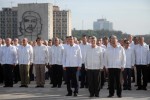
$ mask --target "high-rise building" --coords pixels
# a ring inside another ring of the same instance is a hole
[[[0,37],[3,38],[9,38],[7,37],[12,38],[18,37],[17,36],[17,32],[18,34],[17,30],[18,26],[17,25],[17,11],[16,7],[12,7],[14,8],[3,8],[0,12]]]
[[[58,37],[64,39],[66,35],[67,36],[70,36],[71,34],[71,29],[72,31],[71,27],[72,29],[71,16],[71,11],[69,10],[60,10],[58,6],[53,6],[53,35],[54,37]]]
[[[93,23],[93,29],[96,30],[109,30],[109,31],[113,30],[113,23],[108,21],[105,19],[99,19]]]

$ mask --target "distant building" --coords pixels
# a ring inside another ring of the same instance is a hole
[[[9,38],[7,37],[12,38],[18,37],[17,36],[17,32],[18,34],[17,29],[18,29],[17,22],[17,10],[14,6],[13,8],[3,8],[1,12],[0,10],[0,37],[3,38]]]
[[[58,6],[53,6],[53,35],[54,37],[65,38],[66,36],[70,36],[71,34],[72,26],[71,15],[71,11],[69,10],[60,10]]]
[[[108,21],[105,19],[99,19],[93,23],[93,30],[109,30],[109,31],[113,30],[113,23]]]

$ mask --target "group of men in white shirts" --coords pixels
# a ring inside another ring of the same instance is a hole
[[[74,92],[74,96],[78,96],[79,83],[78,85],[79,77],[79,71],[80,73],[80,77],[81,81],[80,88],[86,87],[89,89],[90,97],[99,97],[100,90],[104,84],[104,80],[105,76],[104,74],[108,74],[109,93],[108,97],[114,97],[115,88],[117,91],[116,93],[119,98],[122,97],[122,79],[124,79],[123,86],[123,90],[131,90],[131,76],[132,68],[135,68],[137,78],[136,82],[138,86],[137,90],[147,90],[147,72],[148,64],[150,64],[150,54],[149,47],[144,41],[144,37],[139,37],[137,44],[132,41],[132,36],[129,37],[129,40],[124,40],[123,43],[119,43],[117,37],[114,35],[110,36],[110,41],[108,38],[98,39],[94,36],[93,36],[88,40],[86,35],[82,35],[82,42],[78,43],[74,37],[72,36],[67,37],[64,44],[60,43],[60,39],[56,37],[53,42],[55,43],[51,46],[43,45],[43,41],[39,36],[36,40],[36,44],[33,48],[29,43],[27,38],[23,38],[21,44],[16,46],[11,45],[11,39],[9,38],[6,39],[6,44],[0,47],[0,63],[3,68],[4,76],[4,87],[13,87],[13,68],[17,65],[19,65],[19,69],[21,81],[20,87],[28,87],[29,81],[29,68],[32,63],[35,69],[36,75],[36,87],[44,87],[45,81],[45,66],[49,65],[51,66],[52,74],[51,80],[53,85],[52,88],[57,88],[55,87],[61,88],[63,76],[65,81],[67,85],[67,92],[66,96],[71,96]],[[72,86],[75,89],[72,92]],[[144,79],[142,84],[141,79]],[[0,41],[1,44],[1,38]]]

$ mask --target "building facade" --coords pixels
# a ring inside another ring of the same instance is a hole
[[[28,3],[26,4],[18,4],[18,7],[8,8],[3,8],[1,12],[0,10],[0,36],[1,38],[5,38],[9,37],[11,38],[15,38],[17,37],[21,39],[25,37],[29,39],[30,40],[34,40],[38,37],[41,37],[46,40],[50,39],[54,37],[58,37],[63,39],[67,36],[70,36],[72,31],[72,27],[71,12],[70,10],[59,10],[61,9],[57,6],[54,6],[50,3]]]
[[[93,23],[93,30],[109,30],[109,31],[113,30],[113,23],[108,21],[105,19],[99,19]]]
[[[19,38],[27,37],[30,40],[34,40],[38,37],[40,37],[45,40],[47,40],[51,38],[53,38],[53,5],[49,3],[31,3],[27,4],[18,4],[18,26],[19,26],[18,30],[18,34]]]
[[[71,15],[71,11],[69,10],[60,10],[58,6],[53,6],[53,35],[54,37],[58,37],[63,39],[67,36],[70,36],[71,34],[72,26]]]
[[[3,8],[0,12],[0,37],[3,38],[9,38],[7,37],[11,38],[15,38],[18,37],[17,31],[18,27],[17,24],[18,26],[17,21],[17,14],[18,16],[16,7],[12,7],[14,8]]]

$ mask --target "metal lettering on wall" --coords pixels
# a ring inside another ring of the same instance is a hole
[[[41,34],[42,28],[41,18],[39,14],[39,13],[32,11],[27,11],[23,13],[22,18],[22,22],[21,20],[19,29],[23,36],[24,35],[32,35],[30,36],[36,35],[37,36]]]

